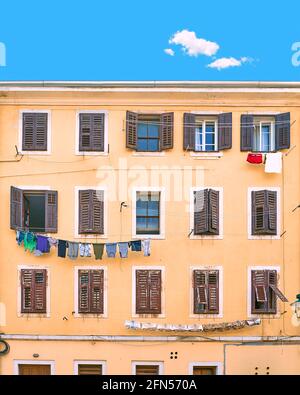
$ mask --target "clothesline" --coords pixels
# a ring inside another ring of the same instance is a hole
[[[40,256],[44,254],[50,253],[51,248],[57,248],[57,256],[61,258],[66,258],[66,256],[73,261],[79,257],[92,257],[92,250],[96,260],[102,259],[105,250],[108,258],[115,258],[118,250],[121,258],[128,258],[128,253],[129,249],[135,252],[144,252],[144,256],[150,256],[150,239],[127,241],[122,241],[111,243],[95,243],[77,242],[59,239],[27,231],[17,231],[16,236],[16,241],[19,246],[23,245],[26,252],[28,250],[36,256]]]

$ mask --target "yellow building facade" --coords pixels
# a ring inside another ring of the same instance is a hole
[[[0,328],[0,352],[9,344],[9,350],[0,354],[0,374],[190,374],[300,374],[300,313],[294,300],[300,292],[299,238],[300,224],[300,136],[300,83],[117,82],[0,82],[0,193],[1,199]],[[40,254],[36,244],[31,249],[29,233],[41,243],[51,238],[51,251]],[[57,256],[59,251],[64,254],[63,242],[57,248],[57,240],[70,242],[65,258]],[[95,259],[93,244],[103,247],[102,259]],[[126,258],[120,257],[119,248],[124,248],[125,253]]]

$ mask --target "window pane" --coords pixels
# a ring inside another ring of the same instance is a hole
[[[215,149],[215,124],[213,123],[206,123],[205,134],[205,150],[208,151],[214,151]]]
[[[155,152],[159,150],[159,148],[158,139],[149,139],[148,142],[148,151],[153,152]]]
[[[137,145],[137,150],[140,151],[145,151],[149,150],[147,148],[147,144],[148,140],[146,139],[144,139],[138,138]]]
[[[148,204],[148,215],[151,216],[158,216],[159,214],[159,201],[150,201]]]
[[[203,136],[202,135],[202,126],[196,128],[195,139],[195,151],[202,151]]]
[[[260,151],[260,126],[258,125],[256,125],[254,130],[253,143],[253,151]]]
[[[151,121],[154,123],[149,123],[148,126],[148,137],[154,137],[158,138],[159,136],[159,128],[158,121]]]
[[[150,192],[150,200],[153,201],[159,201],[160,199],[160,192]]]
[[[138,132],[137,130],[138,137],[147,137],[147,124],[145,123],[140,123],[139,121],[138,126]]]
[[[138,216],[142,215],[146,216],[147,214],[147,210],[148,202],[146,201],[139,200],[138,202],[137,200],[136,208],[136,212]]]
[[[147,233],[146,228],[147,230],[147,226],[146,217],[137,217],[136,220],[136,233],[138,234],[142,234]]]
[[[267,124],[268,125],[264,124],[262,126],[262,151],[270,151],[271,149],[270,145],[271,135],[271,126]]]
[[[148,218],[148,232],[150,233],[154,233],[158,234],[159,232],[159,218]]]

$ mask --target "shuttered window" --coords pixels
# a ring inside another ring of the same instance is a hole
[[[78,375],[102,375],[103,373],[102,365],[100,364],[79,364],[78,367]]]
[[[161,314],[161,289],[162,283],[161,270],[136,270],[136,314]]]
[[[156,152],[174,148],[173,147],[174,131],[174,113],[164,113],[159,115],[143,114],[138,114],[133,112],[127,111],[126,116],[126,146],[127,148],[143,152]]]
[[[216,367],[214,366],[193,366],[193,375],[216,375]]]
[[[22,151],[47,151],[47,147],[48,121],[48,113],[35,113],[23,112],[22,137]]]
[[[220,223],[219,214],[219,205],[220,195],[219,191],[211,189],[203,189],[205,190],[194,191],[194,235],[219,235],[219,221]]]
[[[98,190],[79,190],[79,228],[78,230],[79,234],[104,234],[104,191]]]
[[[83,151],[94,152],[104,152],[104,139],[105,117],[105,113],[80,113],[79,116],[79,150],[85,152]]]
[[[78,270],[78,313],[85,313],[104,314],[104,270]]]
[[[21,269],[21,313],[46,313],[46,298],[47,276],[47,271],[44,269],[40,270],[36,269]]]
[[[194,314],[219,314],[219,271],[201,270],[194,270],[193,275],[194,306]]]
[[[251,217],[252,223],[252,235],[277,235],[277,191],[262,190],[260,191],[252,191],[251,194],[252,213]]]
[[[253,314],[257,313],[276,314],[276,297],[280,298],[283,302],[287,302],[288,300],[278,288],[277,285],[277,272],[274,270],[252,270],[251,275],[251,310]]]
[[[136,233],[141,235],[146,234],[160,234],[160,192],[137,192],[136,197]]]
[[[135,367],[136,375],[159,375],[159,365],[136,365]]]

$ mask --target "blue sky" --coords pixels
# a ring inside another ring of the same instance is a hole
[[[0,52],[0,80],[218,80],[300,80],[300,67],[293,67],[291,46],[296,42],[300,42],[300,30],[299,26],[300,2],[289,0],[275,2],[258,0],[240,2],[231,0],[223,1],[183,0],[119,1],[83,0],[64,1],[53,0],[35,1],[31,0],[21,1],[10,0],[0,4],[0,43],[4,44],[6,50],[4,67]],[[217,65],[225,67],[218,69]]]

